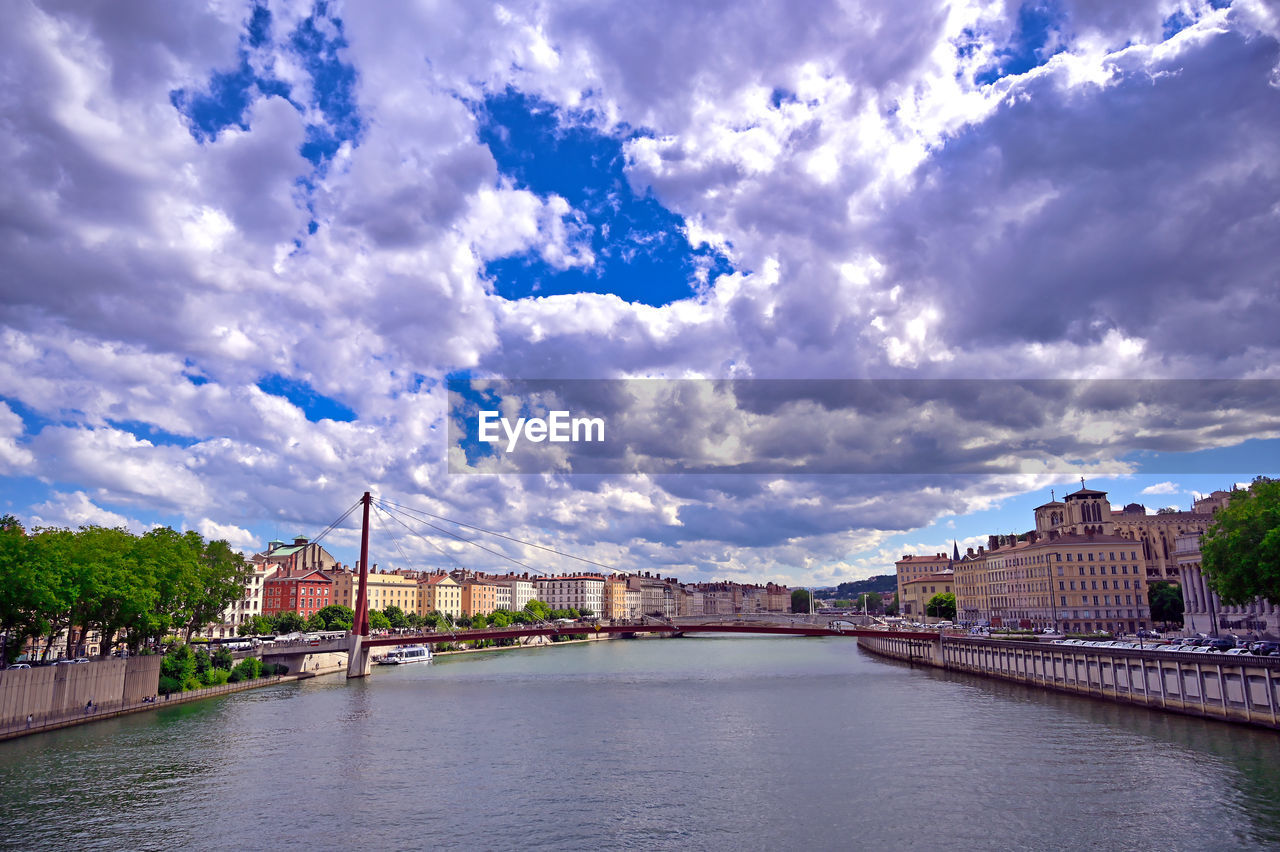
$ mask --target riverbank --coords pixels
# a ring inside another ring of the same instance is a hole
[[[1103,648],[1014,641],[886,632],[882,635],[858,637],[858,646],[876,655],[951,670],[1022,683],[1069,694],[1270,729],[1280,729],[1280,658],[1179,653],[1148,650]]]
[[[296,675],[284,675],[253,679],[167,695],[150,696],[128,703],[105,706],[89,703],[81,710],[56,714],[30,714],[30,721],[22,720],[11,722],[0,728],[0,741],[8,740],[35,734],[178,705],[241,691],[311,678],[327,672],[315,671]]]

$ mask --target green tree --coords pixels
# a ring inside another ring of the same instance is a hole
[[[188,688],[190,683],[196,680],[197,665],[196,656],[191,646],[183,644],[172,649],[163,657],[161,664],[159,690],[165,693],[182,691]]]
[[[309,632],[317,632],[326,630],[326,624],[324,620],[318,612],[307,619],[305,626],[305,630]]]
[[[340,605],[332,604],[321,609],[315,614],[323,620],[323,625],[320,629],[333,631],[340,630],[351,630],[354,620],[354,612],[351,608]]]
[[[73,536],[70,566],[74,585],[78,592],[71,607],[70,622],[88,631],[97,630],[102,638],[101,646],[104,654],[109,653],[113,638],[120,629],[145,630],[157,600],[156,580],[152,565],[140,563],[137,551],[137,539],[127,529],[85,526]],[[76,655],[74,634],[68,634],[67,657]]]
[[[524,611],[532,618],[537,621],[545,621],[550,619],[550,609],[545,603],[537,599],[531,599],[524,608]]]
[[[368,624],[370,629],[377,630],[383,630],[391,628],[391,624],[387,617],[381,611],[370,609],[368,612]]]
[[[198,533],[189,532],[184,535],[189,554],[194,555],[194,562],[188,561],[185,553],[182,565],[185,574],[180,605],[175,616],[185,628],[188,639],[195,632],[210,624],[220,621],[225,610],[233,603],[244,598],[246,587],[253,575],[253,567],[224,540],[205,541]]]
[[[238,635],[243,636],[266,635],[270,634],[274,632],[274,626],[271,618],[261,615],[253,615],[242,623],[238,629]]]
[[[300,614],[295,611],[282,611],[275,614],[272,618],[272,628],[269,632],[280,634],[302,632],[307,624]]]
[[[213,667],[229,671],[233,668],[235,661],[231,652],[227,647],[220,646],[213,654],[211,660]]]
[[[584,607],[579,610],[579,614],[581,618],[589,618],[594,616],[595,614],[593,610],[586,607]]]
[[[1203,573],[1208,584],[1226,604],[1246,604],[1256,598],[1262,598],[1273,604],[1280,603],[1280,481],[1257,477],[1249,490],[1233,492],[1227,505],[1218,511],[1201,542]]]
[[[1152,620],[1157,622],[1181,624],[1183,622],[1184,604],[1181,588],[1176,584],[1165,581],[1150,581],[1148,585],[1148,597]]]
[[[41,533],[30,537],[13,515],[6,515],[0,519],[0,634],[4,635],[4,658],[0,663],[9,664],[17,658],[28,641],[56,633],[55,623],[62,625],[70,604],[63,582],[65,578],[65,544],[70,534]]]
[[[791,613],[808,613],[810,609],[811,596],[809,591],[805,589],[797,589],[792,591],[791,596]]]
[[[926,615],[944,620],[954,620],[956,613],[956,599],[954,593],[939,593],[931,597],[926,606]]]
[[[853,608],[855,604],[854,601],[843,599],[838,599],[833,601],[832,602],[832,606],[836,608],[847,609]]]
[[[898,605],[896,593],[890,595],[887,601],[883,605],[884,614],[890,616],[897,616],[898,612]]]
[[[881,594],[874,592],[870,592],[859,596],[859,598],[856,604],[856,608],[860,610],[864,608],[869,612],[877,612],[883,607],[883,600]]]
[[[408,619],[402,609],[395,605],[389,605],[382,610],[388,621],[391,628],[398,629],[410,627]]]
[[[229,682],[235,683],[245,680],[250,680],[260,677],[262,673],[262,665],[261,661],[254,657],[247,657],[234,667],[230,673]]]

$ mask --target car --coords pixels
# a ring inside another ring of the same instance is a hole
[[[22,662],[18,663],[14,663],[7,668],[14,669],[30,669],[31,667],[29,664]]]
[[[1221,652],[1236,647],[1234,640],[1227,638],[1218,638],[1210,640],[1205,644],[1216,651]]]
[[[1222,652],[1226,655],[1251,655],[1251,652],[1245,648],[1235,647]]]
[[[1261,656],[1265,656],[1280,655],[1280,642],[1268,641],[1261,641],[1253,644],[1251,649],[1253,654]]]

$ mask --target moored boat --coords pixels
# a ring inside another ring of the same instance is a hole
[[[401,645],[391,650],[383,657],[376,660],[379,665],[398,665],[419,662],[427,662],[431,660],[431,651],[428,645]]]

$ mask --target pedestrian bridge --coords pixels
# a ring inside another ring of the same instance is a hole
[[[594,623],[554,624],[542,623],[504,627],[406,632],[364,637],[352,636],[324,639],[301,639],[264,645],[256,652],[265,662],[286,663],[292,673],[308,655],[331,653],[357,653],[349,662],[348,674],[368,674],[370,649],[402,645],[460,643],[489,640],[585,635],[632,635],[649,634],[673,636],[700,634],[740,634],[851,637],[864,633],[877,634],[881,631],[816,624],[801,620],[775,621],[692,622],[684,623],[654,619],[639,623]]]

